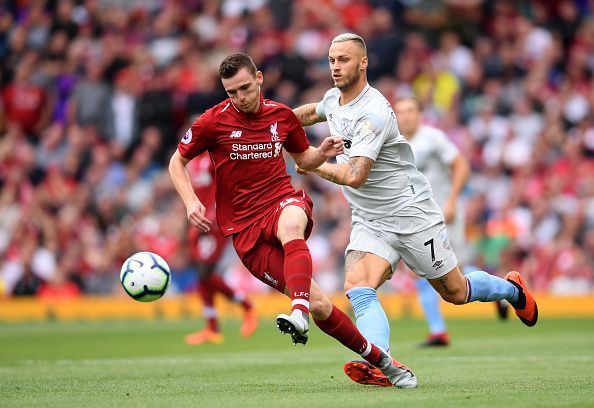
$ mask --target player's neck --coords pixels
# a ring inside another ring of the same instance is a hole
[[[419,125],[419,127],[412,129],[408,130],[410,131],[405,134],[405,138],[408,142],[409,141],[413,139],[417,133],[420,127]]]
[[[359,81],[347,90],[341,90],[340,100],[339,102],[341,106],[349,103],[355,99],[363,90],[367,85],[367,80],[362,77],[360,81]]]

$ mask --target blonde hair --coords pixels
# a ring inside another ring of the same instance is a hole
[[[363,50],[365,55],[367,55],[367,48],[364,39],[360,36],[356,34],[352,33],[344,33],[337,36],[332,40],[332,44],[345,42],[349,41],[353,41],[359,45]]]

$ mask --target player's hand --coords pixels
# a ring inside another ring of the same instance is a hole
[[[444,207],[443,211],[444,219],[446,224],[450,223],[455,220],[456,214],[456,204],[448,201]]]
[[[306,170],[305,170],[301,168],[297,165],[295,165],[295,169],[298,174],[303,175],[307,175],[311,172]]]
[[[187,216],[188,220],[191,224],[199,229],[204,232],[209,232],[212,225],[212,222],[204,216],[206,209],[202,203],[199,202],[192,206],[187,209]]]
[[[331,136],[326,138],[325,138],[319,148],[320,152],[327,158],[335,157],[341,154],[343,154],[344,150],[344,143],[342,137]]]

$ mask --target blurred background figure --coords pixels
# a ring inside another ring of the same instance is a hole
[[[426,177],[430,184],[433,192],[433,198],[442,210],[447,229],[449,239],[458,259],[460,268],[464,272],[468,252],[466,247],[464,217],[464,208],[459,198],[470,175],[470,169],[468,161],[462,156],[459,150],[440,129],[423,124],[421,103],[413,97],[401,97],[394,103],[394,110],[398,119],[399,129],[410,145],[414,154],[416,167]],[[439,306],[440,297],[426,279],[416,279],[419,300],[429,327],[429,336],[422,346],[448,346],[450,341],[445,321]]]
[[[191,225],[188,226],[188,239],[190,254],[196,265],[197,272],[199,276],[198,287],[198,294],[203,303],[203,314],[206,321],[206,327],[200,331],[190,334],[185,337],[186,344],[195,345],[206,343],[220,343],[224,341],[224,337],[220,330],[218,317],[214,302],[216,293],[220,293],[231,301],[240,304],[244,313],[243,322],[239,331],[243,337],[250,337],[256,330],[259,324],[252,302],[242,293],[231,288],[217,272],[218,264],[229,241],[221,232],[216,219],[214,166],[208,153],[204,153],[190,162],[187,167],[191,182],[196,194],[206,208],[205,217],[213,222],[210,232],[204,232]]]

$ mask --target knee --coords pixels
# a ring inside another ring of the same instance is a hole
[[[446,302],[451,303],[457,305],[462,305],[466,303],[467,295],[466,290],[464,290],[460,289],[453,292],[449,292],[445,294],[442,294],[442,297]]]
[[[357,274],[351,273],[353,274],[347,274],[345,278],[344,291],[346,292],[354,288],[361,287],[370,287],[377,290],[381,283],[376,280],[372,279],[368,276]]]
[[[284,238],[285,241],[296,239],[303,239],[304,235],[304,227],[299,220],[292,219],[288,219],[283,221],[281,225],[280,223],[278,228],[279,232],[279,236]]]

